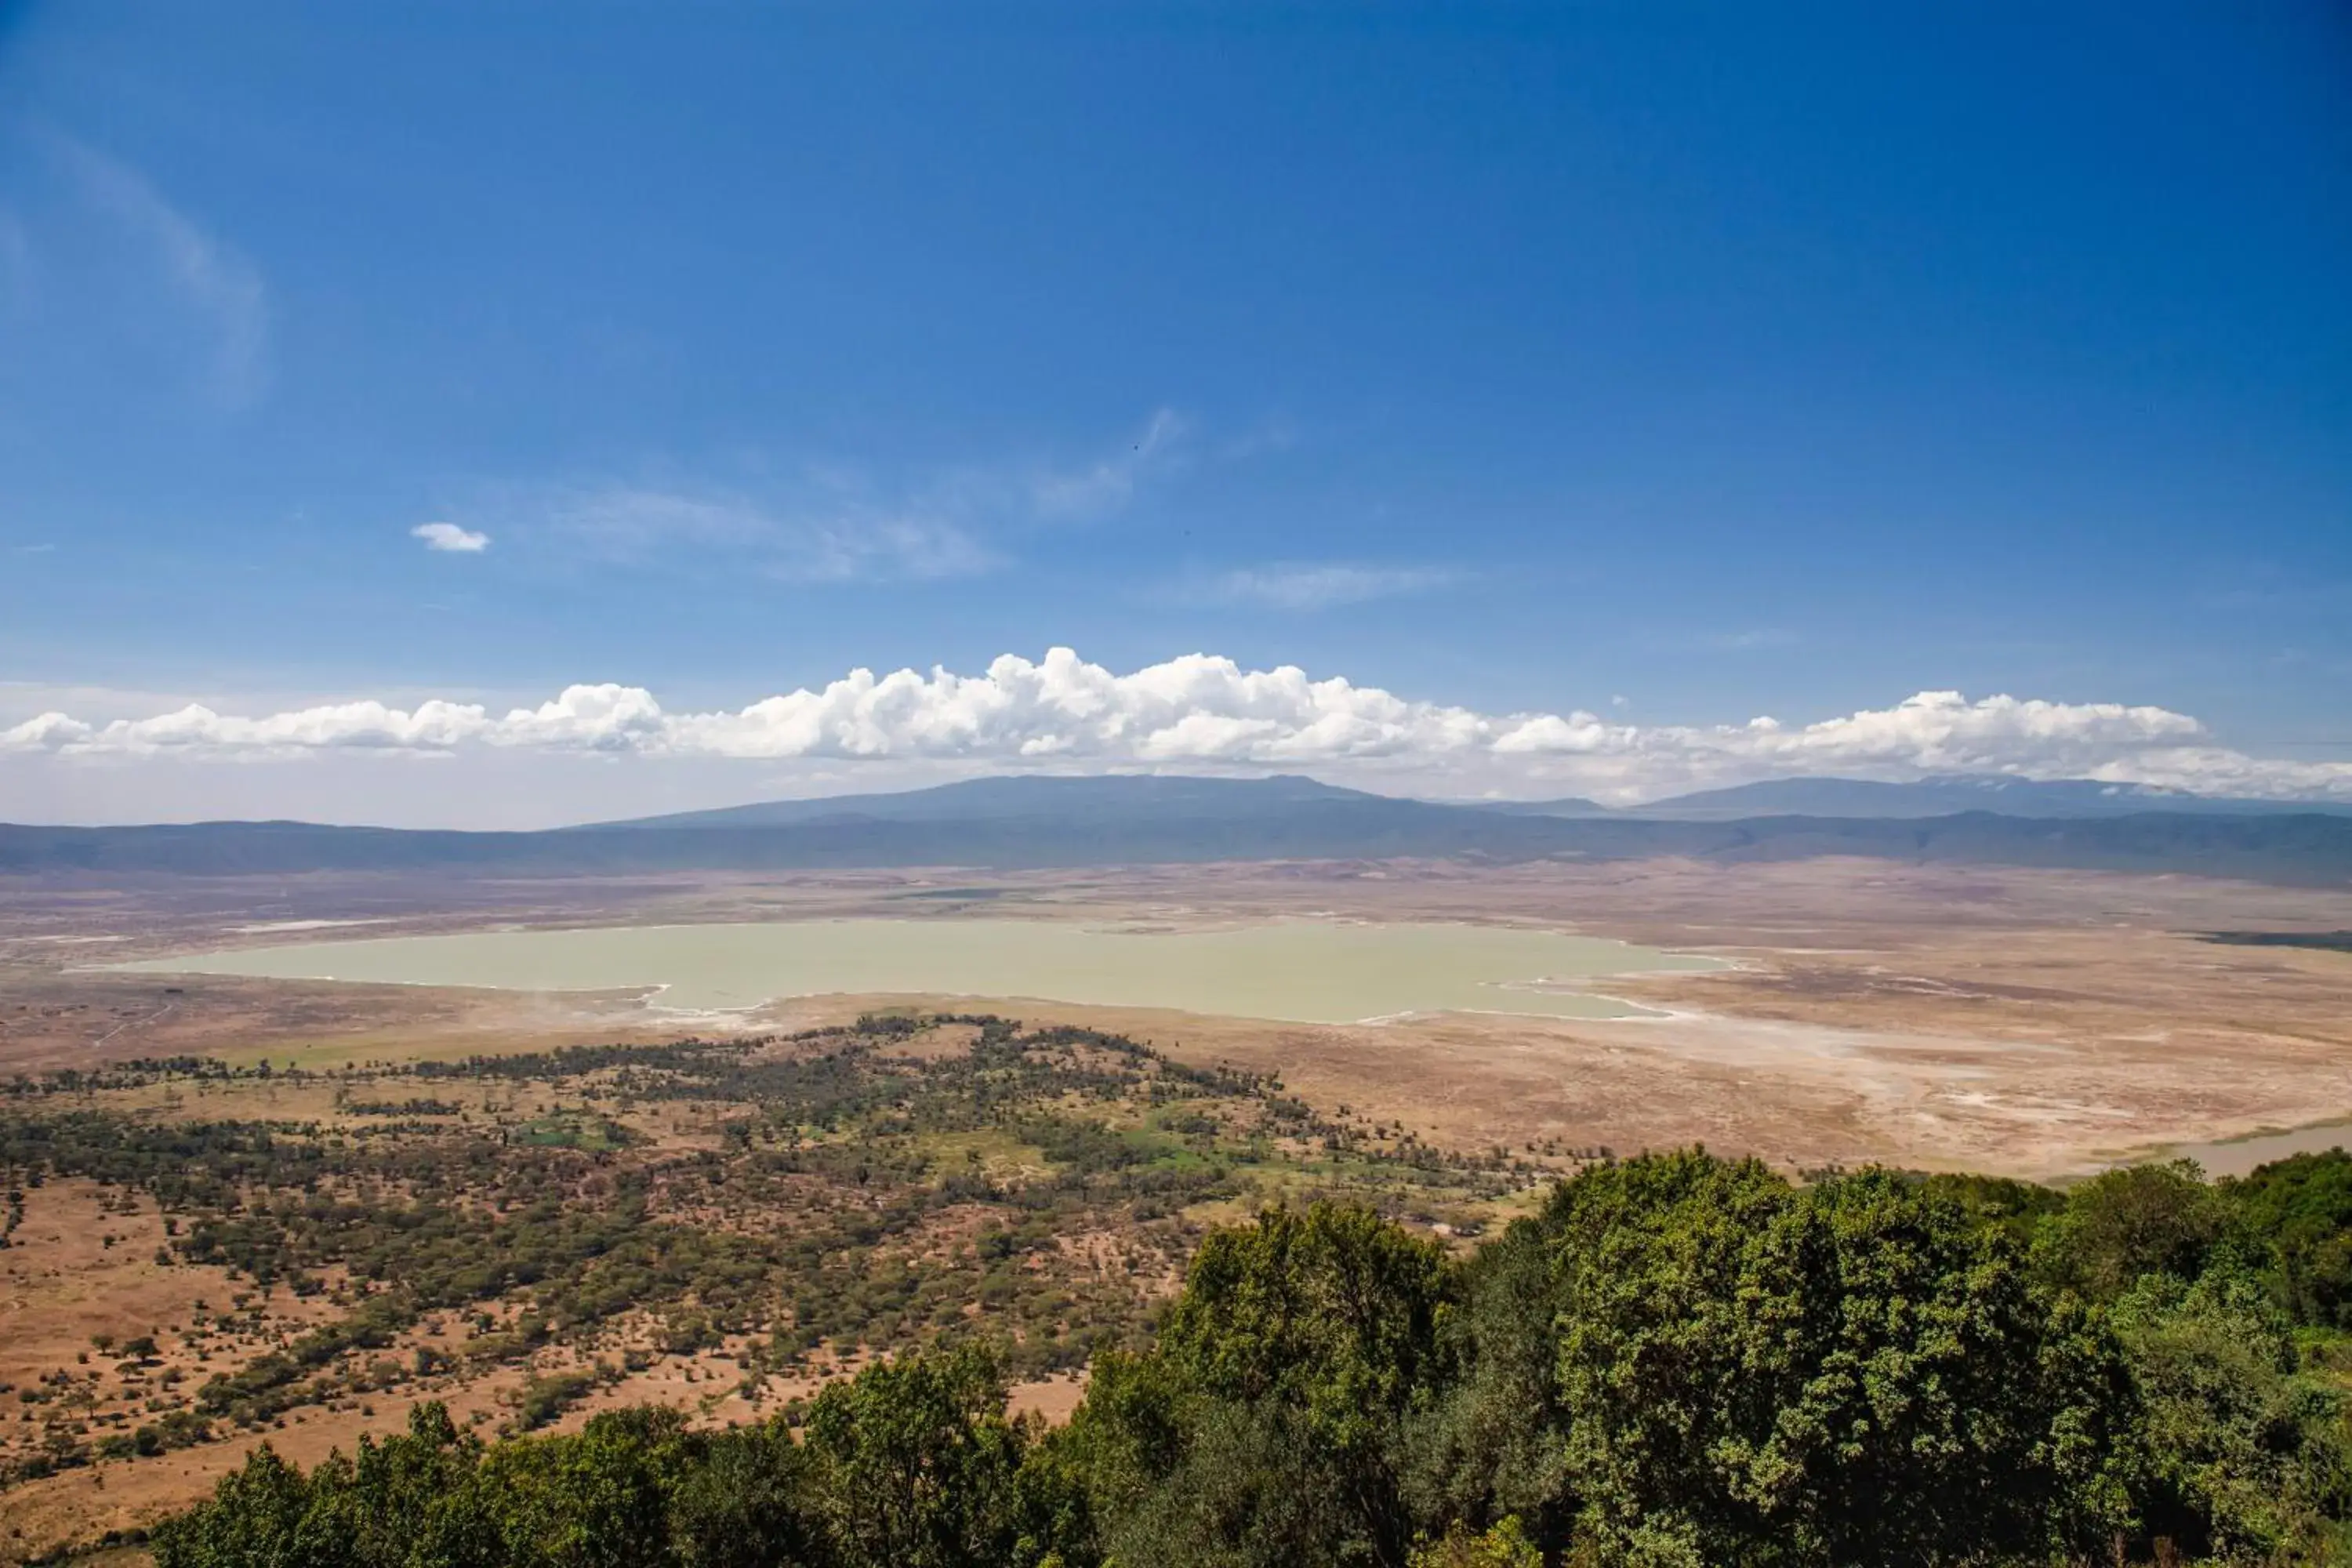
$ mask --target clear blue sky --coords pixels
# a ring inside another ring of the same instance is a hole
[[[538,702],[574,681],[650,688],[668,709],[733,708],[864,667],[964,670],[1062,644],[1118,672],[1201,651],[1496,714],[1584,709],[1657,725],[1821,720],[1932,690],[2164,706],[2250,752],[2352,759],[2352,22],[2340,5],[2240,5],[1251,6],[0,4],[0,725],[48,708],[100,721],[194,697],[241,712],[338,698]],[[487,548],[435,551],[412,531],[433,521]]]

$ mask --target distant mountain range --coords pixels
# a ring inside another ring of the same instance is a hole
[[[1280,775],[1254,779],[1147,775],[982,777],[911,791],[762,803],[606,823],[569,830],[769,827],[852,822],[997,822],[1043,816],[1091,825],[1142,818],[1227,822],[1339,803],[1418,805],[1423,804],[1329,785],[1302,775]]]
[[[1932,817],[1977,811],[2042,819],[2113,816],[2152,812],[2225,816],[2317,814],[2352,816],[2352,805],[2215,797],[2151,785],[2083,780],[2039,781],[1996,774],[1952,774],[1901,784],[1836,777],[1801,777],[1770,780],[1679,795],[1638,806],[1612,809],[1581,798],[1527,803],[1496,803],[1492,808],[1519,815],[1573,816],[1615,816],[1673,820],[1733,820],[1786,815],[1861,819]]]
[[[2069,819],[2158,813],[2225,816],[2352,815],[2352,805],[2210,797],[2157,786],[2083,780],[2039,781],[2000,775],[1954,774],[1904,784],[1822,776],[1779,779],[1689,794],[1636,806],[1612,808],[1581,796],[1534,802],[1466,801],[1414,802],[1334,786],[1297,774],[1250,779],[1142,775],[987,777],[905,792],[772,802],[593,825],[588,829],[781,826],[847,822],[1000,822],[1045,815],[1097,825],[1139,816],[1198,822],[1255,818],[1290,808],[1352,802],[1356,807],[1423,805],[1476,809],[1514,816],[1730,822],[1781,815],[1862,820],[1924,818],[1979,812],[2040,819]]]
[[[1845,780],[1796,780],[1687,796],[1633,811],[1609,811],[1587,802],[1446,804],[1387,797],[1287,776],[1252,780],[1114,776],[985,778],[903,793],[765,804],[532,833],[468,833],[260,822],[91,828],[0,826],[0,873],[63,876],[287,874],[358,870],[515,876],[928,866],[1003,869],[1240,860],[1430,858],[1610,860],[1675,856],[1725,863],[1846,855],[1886,859],[2202,874],[2299,885],[2352,884],[2352,813],[2340,808],[2109,795],[2105,784],[2031,785],[2014,792],[1961,779],[1885,786]],[[2009,808],[1936,812],[1958,799]]]

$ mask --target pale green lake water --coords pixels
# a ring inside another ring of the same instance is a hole
[[[1721,969],[1720,961],[1559,932],[1451,924],[1369,924],[1297,920],[1211,931],[1131,931],[1023,920],[855,920],[499,932],[328,942],[247,949],[119,966],[138,971],[557,991],[663,986],[655,1005],[682,1011],[740,1009],[782,997],[833,994],[884,994],[1014,998],[1168,1009],[1284,1021],[1339,1024],[1412,1013],[1477,1011],[1581,1018],[1642,1016],[1647,1010],[1580,990],[1580,984],[1610,974]]]
[[[2352,1123],[2335,1121],[2230,1140],[2178,1145],[2153,1158],[2191,1158],[2198,1161],[2210,1177],[2247,1175],[2259,1166],[2302,1153],[2317,1153],[2352,1145]]]

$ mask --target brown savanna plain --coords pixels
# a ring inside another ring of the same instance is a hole
[[[2352,929],[2352,892],[2216,881],[1827,859],[1768,865],[1380,862],[1245,864],[1013,875],[942,870],[514,882],[372,876],[106,883],[0,879],[0,1078],[182,1055],[315,1069],[834,1026],[874,1007],[948,1005],[1098,1028],[1150,1041],[1176,1062],[1277,1076],[1286,1093],[1355,1128],[1411,1129],[1425,1147],[1527,1151],[1531,1184],[1576,1152],[1705,1144],[1798,1171],[1874,1162],[2056,1178],[2158,1149],[2352,1117],[2352,955],[2212,944],[2201,932]],[[1593,986],[1664,1015],[1610,1022],[1463,1014],[1327,1027],[1004,998],[807,997],[716,1018],[662,1014],[634,991],[545,994],[107,973],[98,964],[264,942],[501,928],[873,915],[945,919],[971,914],[1206,926],[1275,916],[1487,921],[1573,931],[1732,960],[1720,973],[1612,977]],[[332,1278],[310,1295],[257,1290],[219,1267],[158,1260],[165,1218],[137,1195],[64,1180],[35,1190],[0,1268],[0,1386],[36,1387],[63,1370],[100,1431],[298,1333],[353,1297]],[[0,1561],[141,1525],[196,1496],[251,1445],[236,1437],[80,1468],[0,1490]],[[663,1398],[715,1421],[754,1418],[858,1363],[865,1349],[840,1345],[745,1394],[745,1342],[737,1335],[682,1352],[635,1357],[565,1407],[553,1430],[615,1404]],[[590,1349],[552,1344],[530,1360],[289,1411],[266,1435],[288,1456],[311,1461],[431,1396],[481,1425],[507,1419],[524,1383],[591,1364]],[[115,1098],[141,1116],[336,1121],[329,1087],[246,1079],[227,1088],[147,1087]],[[1062,1261],[1152,1297],[1173,1283],[1162,1251],[1121,1252],[1117,1236],[1069,1237]],[[673,1105],[644,1110],[635,1128],[656,1149],[716,1145],[715,1123]],[[1066,1372],[1033,1380],[1020,1398],[1051,1415],[1066,1411],[1081,1385]],[[125,1362],[91,1349],[158,1331],[158,1354]],[[457,1333],[439,1313],[400,1340],[402,1357]],[[656,1342],[660,1325],[619,1322],[601,1343]],[[521,1300],[492,1305],[474,1331],[494,1333],[521,1312]],[[498,1088],[467,1082],[449,1090],[483,1114]],[[0,1389],[0,1429],[36,1418]],[[1177,1217],[1195,1226],[1238,1211],[1229,1202]],[[974,1164],[1025,1156],[975,1147]]]
[[[1280,1069],[1299,1092],[1334,1097],[1476,1143],[1548,1136],[1628,1150],[1699,1142],[1800,1168],[1873,1160],[2051,1177],[2133,1152],[2352,1115],[2352,962],[2337,952],[2215,945],[2200,936],[2220,930],[2321,931],[2352,928],[2352,890],[2284,889],[2205,879],[1826,859],[1729,868],[1681,861],[1478,867],[1450,862],[1246,864],[1018,875],[898,871],[779,877],[517,882],[323,877],[82,888],[0,881],[0,1072],[187,1052],[308,1063],[533,1048],[586,1038],[654,1040],[692,1028],[792,1028],[902,998],[807,997],[720,1019],[663,1015],[634,992],[536,994],[193,976],[112,975],[86,966],[242,945],[467,930],[865,915],[1145,921],[1205,926],[1273,915],[1535,924],[1728,958],[1729,972],[1611,977],[1596,987],[1670,1016],[1606,1022],[1463,1014],[1350,1026],[1305,1026],[1051,1003],[1052,1016],[1170,1042],[1181,1056]],[[1013,1014],[1045,1003],[988,999]]]

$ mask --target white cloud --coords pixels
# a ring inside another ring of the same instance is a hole
[[[61,134],[51,138],[58,154],[88,201],[151,250],[173,290],[206,321],[213,342],[208,380],[213,395],[228,407],[243,406],[258,395],[267,377],[269,303],[261,275],[246,258],[173,205],[137,170]]]
[[[1580,711],[1496,714],[1416,700],[1287,667],[1248,671],[1226,658],[1194,654],[1120,675],[1059,647],[1035,661],[1005,654],[981,673],[855,670],[822,688],[776,695],[735,710],[670,713],[644,688],[577,684],[541,705],[497,713],[483,704],[429,700],[404,710],[373,700],[327,704],[258,717],[231,716],[197,703],[151,718],[90,722],[52,710],[0,731],[0,752],[76,757],[215,757],[488,751],[618,754],[820,764],[936,764],[960,768],[1306,768],[1353,776],[1457,781],[1501,792],[1559,793],[1562,785],[1619,800],[1763,776],[1818,773],[1894,778],[1957,772],[2152,783],[2211,793],[2352,798],[2352,763],[2266,760],[2221,747],[2194,718],[2159,708],[1921,693],[1891,706],[1792,726],[1768,717],[1724,726],[1640,726]]]
[[[1430,590],[1453,581],[1454,574],[1433,568],[1385,567],[1342,563],[1284,563],[1228,572],[1215,581],[1213,596],[1223,601],[1294,611],[1309,611]]]
[[[410,530],[412,536],[424,542],[428,550],[447,552],[478,553],[487,550],[491,541],[486,532],[470,531],[447,521],[428,521]]]

